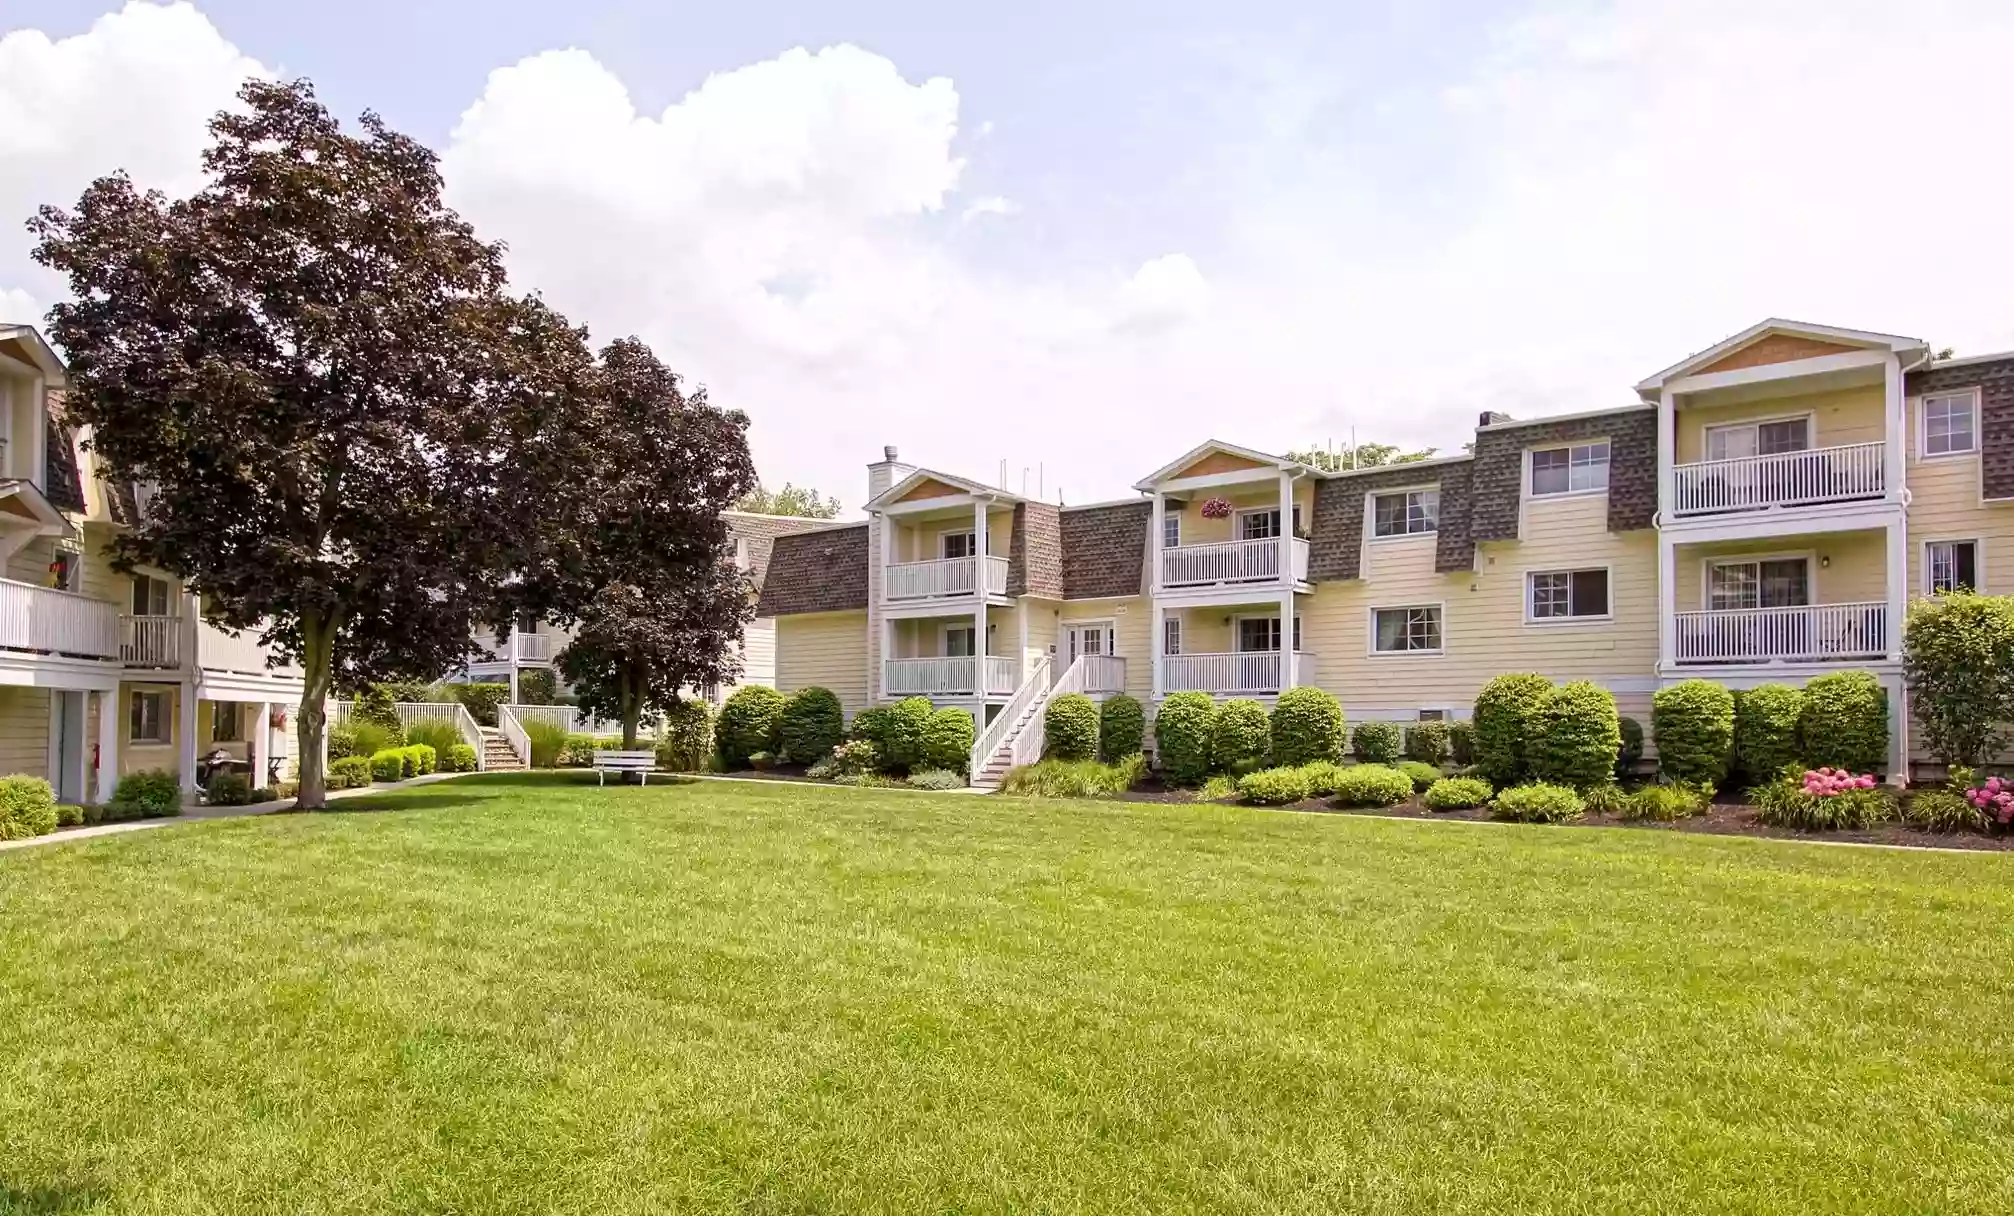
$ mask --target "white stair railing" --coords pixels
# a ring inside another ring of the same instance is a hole
[[[498,710],[499,727],[523,766],[527,768],[532,767],[531,747],[529,737],[510,706],[506,705],[499,705]]]
[[[1052,670],[1052,660],[1045,655],[1036,664],[1034,669],[976,741],[969,762],[969,772],[975,780],[1007,740],[1015,724],[1043,695],[1047,688]]]
[[[1038,762],[1042,759],[1046,744],[1046,705],[1059,696],[1086,691],[1092,667],[1080,656],[1062,675],[1032,709],[1025,728],[1011,740],[1011,764],[1015,767]]]
[[[472,748],[475,754],[477,771],[484,771],[487,767],[487,760],[485,743],[479,726],[463,704],[456,703],[455,707],[458,711],[456,722],[460,730],[464,742]]]

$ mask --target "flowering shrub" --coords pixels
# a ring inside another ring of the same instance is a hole
[[[1872,789],[1878,784],[1874,775],[1870,774],[1856,776],[1847,770],[1822,767],[1816,770],[1806,770],[1801,778],[1805,793],[1818,797],[1836,796],[1857,789]]]
[[[1805,772],[1801,777],[1794,766],[1776,780],[1750,791],[1762,823],[1808,831],[1818,830],[1859,829],[1894,819],[1898,808],[1890,793],[1879,788],[1872,777],[1857,776],[1849,771],[1824,768]]]
[[[2004,829],[2014,824],[2014,783],[1999,777],[1992,777],[1982,786],[1968,789],[1964,796],[1969,803],[1987,815],[1996,826]]]
[[[1200,512],[1203,517],[1214,520],[1230,518],[1233,513],[1233,505],[1228,499],[1221,497],[1214,497],[1207,500],[1201,505]]]

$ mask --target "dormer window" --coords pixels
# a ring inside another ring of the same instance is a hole
[[[1607,440],[1592,443],[1530,450],[1530,492],[1533,497],[1605,491],[1608,485],[1610,450]]]
[[[1437,532],[1439,496],[1437,489],[1395,492],[1375,495],[1373,502],[1374,536],[1378,538],[1394,537]]]

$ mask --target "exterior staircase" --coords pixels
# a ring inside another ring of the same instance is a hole
[[[1020,710],[1015,721],[1010,724],[1000,745],[972,776],[971,784],[974,788],[991,792],[999,790],[1006,773],[1015,766],[1016,743],[1030,727],[1045,713],[1049,698],[1045,694],[1031,698],[1025,707]],[[1011,706],[1002,713],[1011,711]]]
[[[991,793],[998,790],[1007,771],[1019,764],[1028,764],[1040,759],[1045,741],[1044,718],[1050,700],[1059,695],[1083,691],[1089,670],[1083,658],[1073,661],[1068,669],[1052,680],[1052,662],[1045,657],[992,723],[988,725],[974,748],[971,787]]]
[[[479,725],[478,729],[483,739],[483,771],[495,772],[502,771],[522,771],[525,766],[500,728]]]

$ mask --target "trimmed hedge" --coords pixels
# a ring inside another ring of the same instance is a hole
[[[1528,673],[1510,673],[1493,678],[1480,692],[1473,708],[1473,760],[1483,776],[1499,787],[1513,786],[1531,775],[1532,747],[1541,736],[1541,712],[1553,685],[1544,676]]]
[[[377,782],[396,782],[402,780],[406,774],[407,756],[402,748],[388,748],[375,753],[369,760],[371,778]]]
[[[1443,721],[1421,721],[1405,729],[1405,754],[1408,759],[1422,763],[1438,766],[1446,762],[1450,751],[1450,725]]]
[[[1355,759],[1364,764],[1389,765],[1398,762],[1402,749],[1402,733],[1400,727],[1392,722],[1372,720],[1359,723],[1353,730],[1351,736],[1351,751]]]
[[[1182,692],[1167,696],[1156,715],[1154,723],[1157,757],[1165,782],[1177,786],[1195,786],[1209,776],[1211,769],[1210,727],[1215,706],[1209,695],[1201,692]]]
[[[438,753],[436,748],[428,744],[413,744],[404,749],[409,758],[408,776],[430,775],[437,770]]]
[[[1270,723],[1273,762],[1281,766],[1297,766],[1319,761],[1334,761],[1341,757],[1345,726],[1343,710],[1337,698],[1323,689],[1303,686],[1287,690],[1280,695],[1272,711]]]
[[[1106,763],[1113,763],[1128,756],[1142,753],[1145,735],[1145,710],[1138,700],[1128,695],[1118,694],[1108,698],[1099,709],[1099,749],[1101,757]]]
[[[745,685],[731,694],[722,707],[717,720],[716,736],[723,766],[730,771],[747,767],[750,756],[757,752],[775,752],[778,722],[788,699],[781,692],[759,685]]]
[[[449,746],[442,757],[442,769],[451,772],[469,772],[476,771],[478,758],[474,747],[465,743],[457,743]]]
[[[1300,767],[1276,767],[1248,774],[1239,780],[1238,791],[1242,801],[1257,805],[1283,805],[1300,801],[1308,797],[1310,793],[1307,777]]]
[[[334,761],[329,765],[326,784],[328,789],[333,790],[364,787],[372,784],[373,774],[371,758],[362,756],[353,756]]]
[[[1450,758],[1456,765],[1467,766],[1475,762],[1475,731],[1473,721],[1458,720],[1448,724],[1448,737]]]
[[[940,771],[963,775],[969,769],[971,752],[976,742],[976,727],[973,715],[965,710],[947,707],[933,712],[923,728],[916,762],[910,766],[913,771]]]
[[[1404,760],[1396,765],[1397,770],[1403,773],[1412,781],[1415,792],[1423,792],[1442,778],[1443,774],[1438,766],[1415,760]]]
[[[1422,802],[1431,810],[1448,810],[1469,809],[1483,805],[1489,801],[1493,792],[1487,781],[1471,777],[1452,777],[1433,782],[1422,796]]]
[[[789,696],[778,713],[776,721],[777,751],[786,762],[807,765],[823,758],[844,739],[845,729],[843,710],[839,698],[829,690],[819,686],[808,686]]]
[[[1336,800],[1340,805],[1375,807],[1395,805],[1404,801],[1414,793],[1414,780],[1396,769],[1376,764],[1359,764],[1343,769],[1336,782]]]
[[[225,771],[216,773],[212,776],[205,791],[207,804],[215,806],[243,806],[253,804],[253,787],[247,777],[235,772]]]
[[[1809,767],[1843,768],[1856,773],[1884,773],[1888,767],[1890,732],[1887,694],[1877,678],[1866,672],[1842,672],[1817,677],[1806,683],[1799,725],[1801,760]]]
[[[904,699],[889,709],[885,736],[880,742],[885,769],[906,772],[918,768],[931,767],[923,762],[923,743],[930,721],[936,710],[927,697],[917,696]]]
[[[1550,690],[1542,703],[1540,713],[1541,734],[1532,756],[1532,772],[1542,781],[1585,790],[1611,781],[1622,742],[1614,698],[1606,689],[1587,681],[1575,681]]]
[[[28,775],[11,775],[0,779],[0,840],[29,838],[53,832],[58,827],[59,817],[55,795],[48,781]]]
[[[1301,766],[1300,771],[1310,797],[1334,795],[1346,768],[1336,761],[1318,760]]]
[[[1211,764],[1218,771],[1232,772],[1241,766],[1266,765],[1270,753],[1270,720],[1264,707],[1254,699],[1236,697],[1213,708],[1209,726]]]
[[[707,769],[714,750],[713,708],[706,702],[698,700],[678,700],[662,718],[655,750],[657,767],[672,772],[698,772]]]
[[[1535,781],[1497,793],[1493,806],[1496,817],[1518,822],[1539,823],[1564,823],[1579,819],[1584,814],[1585,804],[1579,792],[1569,787]]]
[[[1067,693],[1050,699],[1044,713],[1044,757],[1068,761],[1094,760],[1098,759],[1100,718],[1097,706],[1082,693]]]
[[[1658,752],[1658,771],[1669,781],[1718,789],[1725,780],[1732,752],[1734,729],[1734,699],[1728,688],[1707,680],[1693,679],[1659,690],[1653,697],[1652,732]]]
[[[104,812],[104,819],[115,820],[177,816],[182,812],[182,801],[178,774],[172,771],[161,769],[151,769],[127,774],[120,779]]]
[[[1780,684],[1766,684],[1736,694],[1732,767],[1751,785],[1774,779],[1786,767],[1800,761],[1799,729],[1805,698],[1802,689]]]
[[[1644,757],[1645,732],[1641,724],[1633,718],[1625,716],[1618,719],[1621,743],[1617,754],[1615,771],[1618,779],[1632,775]]]

